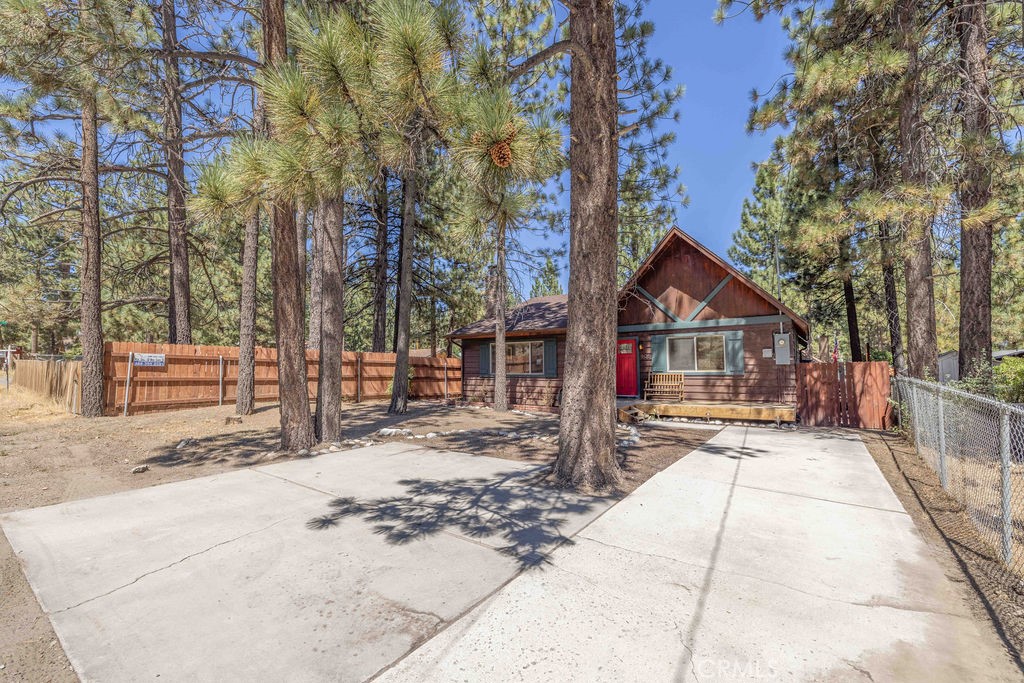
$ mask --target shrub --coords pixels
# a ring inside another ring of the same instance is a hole
[[[1001,400],[1013,403],[1024,403],[1024,358],[1012,357],[1007,357],[993,367],[993,381],[997,397]]]

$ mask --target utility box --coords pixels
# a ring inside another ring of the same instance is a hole
[[[777,365],[792,365],[792,356],[791,345],[792,347],[791,335],[787,333],[773,333],[774,345],[774,352],[775,360]]]

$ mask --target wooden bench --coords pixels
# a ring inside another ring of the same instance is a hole
[[[677,401],[682,401],[684,392],[684,375],[680,373],[651,373],[646,382],[644,392],[644,401],[655,399]]]

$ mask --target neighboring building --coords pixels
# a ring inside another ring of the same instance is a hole
[[[639,397],[651,372],[682,373],[685,377],[686,400],[724,402],[754,402],[795,405],[797,350],[808,345],[809,323],[715,254],[676,227],[670,230],[619,293],[619,338],[616,351],[618,396]],[[560,399],[568,313],[566,296],[534,298],[511,310],[506,317],[510,404],[525,409],[557,409]],[[495,320],[480,320],[449,335],[462,344],[464,398],[471,402],[493,403],[493,351]]]
[[[959,362],[959,350],[951,350],[939,354],[938,358],[939,380],[943,384],[960,379]],[[997,364],[1007,357],[1024,357],[1024,349],[1005,349],[1001,350],[997,350],[992,353],[993,364]]]

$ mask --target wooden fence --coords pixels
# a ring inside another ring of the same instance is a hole
[[[107,342],[104,353],[104,412],[109,415],[142,413],[235,403],[238,371],[238,347]],[[390,398],[396,355],[391,353],[343,352],[342,357],[343,400],[358,401]],[[457,398],[461,396],[461,359],[413,356],[409,358],[412,371],[410,398]],[[256,347],[255,398],[257,402],[277,401],[278,395],[276,349]],[[316,397],[319,352],[307,350],[308,395],[312,401]]]
[[[30,360],[20,359],[14,362],[12,381],[14,385],[49,398],[69,412],[77,414],[81,412],[81,361]]]
[[[893,407],[889,400],[891,392],[889,364],[883,361],[868,362],[828,363],[802,363],[797,366],[797,410],[801,424],[809,426],[837,426],[870,429],[889,429],[893,423]]]

